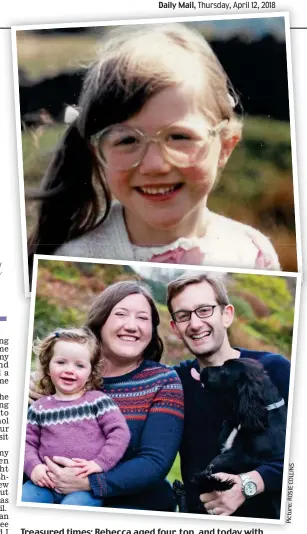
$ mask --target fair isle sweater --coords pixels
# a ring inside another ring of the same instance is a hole
[[[176,372],[167,366],[151,361],[145,360],[137,369],[123,376],[104,379],[103,391],[117,403],[127,422],[131,433],[131,441],[121,463],[106,473],[93,474],[89,476],[91,488],[95,496],[104,498],[104,506],[132,507],[152,510],[169,511],[174,509],[174,499],[170,486],[165,479],[172,465],[180,445],[183,427],[183,395],[181,383]]]
[[[43,397],[30,406],[28,413],[24,471],[30,477],[35,466],[44,462],[44,457],[62,456],[70,458],[80,458],[88,460],[93,460],[101,467],[102,471],[107,471],[116,465],[126,451],[130,438],[130,433],[125,419],[115,402],[109,397],[99,391],[87,391],[80,398],[66,401],[61,399],[57,399],[52,395]]]
[[[130,241],[124,218],[123,208],[118,202],[114,202],[106,220],[96,228],[56,248],[55,255],[123,260],[150,261],[161,263],[188,264],[261,269],[280,270],[280,266],[277,255],[269,239],[260,232],[252,227],[206,210],[207,225],[205,234],[201,237],[188,238],[182,237],[167,245],[161,246],[141,246],[133,245]]]

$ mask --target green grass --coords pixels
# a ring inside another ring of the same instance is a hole
[[[19,31],[17,34],[17,40],[18,62],[19,66],[25,69],[32,78],[44,76],[49,76],[64,70],[76,70],[92,61],[96,56],[97,45],[99,44],[99,34],[68,35],[47,35],[43,36],[38,34]]]
[[[44,130],[35,132],[28,130],[23,133],[22,136],[23,163],[25,184],[26,188],[32,187],[34,188],[38,188],[42,177],[50,160],[53,150],[60,140],[67,126],[59,125],[55,125]]]
[[[170,471],[167,476],[167,478],[169,481],[169,482],[173,483],[175,479],[182,481],[181,475],[180,464],[180,458],[178,453],[175,460],[175,461]]]

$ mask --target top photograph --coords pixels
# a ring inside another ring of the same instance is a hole
[[[297,178],[292,172],[294,143],[292,84],[288,17],[280,14],[271,16],[255,16],[169,22],[132,21],[124,24],[107,23],[64,27],[20,27],[12,29],[15,67],[15,84],[23,240],[26,277],[31,276],[34,254],[101,259],[130,260],[192,265],[296,272],[300,263],[298,235]]]

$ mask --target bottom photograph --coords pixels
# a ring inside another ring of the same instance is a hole
[[[76,261],[36,256],[34,268],[27,369],[17,505],[108,511],[121,510],[172,513],[180,517],[227,517],[241,520],[255,518],[268,522],[284,523],[290,435],[285,432],[290,426],[293,390],[292,378],[295,357],[300,278],[294,274],[274,274],[245,271],[227,271],[198,267],[189,267],[131,262],[127,263]]]

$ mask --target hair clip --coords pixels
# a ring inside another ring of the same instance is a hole
[[[60,337],[60,333],[59,332],[55,332],[55,335],[54,333],[55,338],[59,338]]]
[[[228,99],[230,104],[233,109],[236,107],[236,103],[234,98],[233,97],[229,92],[228,95]]]
[[[80,113],[80,108],[70,105],[65,106],[63,121],[66,124],[72,124],[78,117]]]

